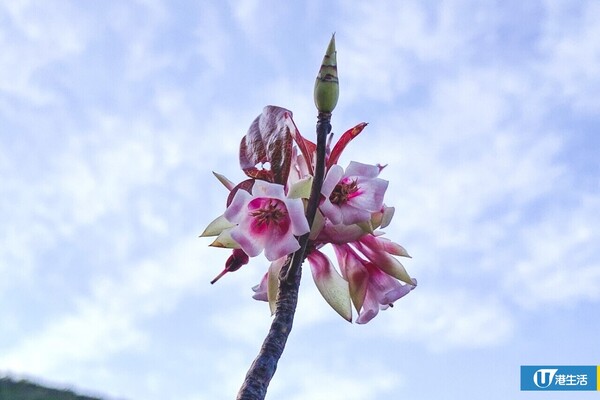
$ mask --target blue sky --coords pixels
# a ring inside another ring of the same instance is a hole
[[[207,247],[210,240],[197,238],[208,222],[223,211],[226,192],[210,173],[213,169],[236,181],[244,179],[236,161],[239,140],[266,104],[289,108],[303,136],[313,136],[315,117],[311,88],[331,32],[336,32],[341,95],[332,123],[338,133],[364,120],[370,124],[340,160],[388,164],[381,177],[390,181],[385,203],[396,206],[396,216],[386,234],[406,247],[413,258],[405,265],[420,287],[365,326],[348,324],[328,307],[305,272],[295,325],[267,399],[364,399],[399,398],[530,399],[536,395],[518,390],[520,364],[600,364],[598,340],[600,288],[600,116],[600,3],[593,1],[422,2],[414,1],[307,1],[290,4],[273,1],[3,1],[0,11],[0,372],[124,399],[232,399],[271,322],[267,304],[252,300],[250,288],[259,281],[268,263],[262,257],[211,287],[209,281],[220,271],[228,253]],[[566,398],[548,393],[547,399]]]

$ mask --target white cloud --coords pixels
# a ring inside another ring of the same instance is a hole
[[[600,299],[600,254],[595,244],[600,241],[600,236],[597,228],[600,224],[599,214],[600,204],[597,197],[583,197],[572,205],[557,205],[551,211],[552,217],[526,227],[519,233],[519,240],[523,245],[523,252],[514,268],[505,278],[506,289],[525,309],[536,309],[541,306],[553,306],[560,304],[568,307],[582,300],[596,301]]]
[[[450,60],[454,61],[467,40],[469,33],[468,28],[458,26],[462,8],[444,3],[435,10],[429,10],[423,2],[378,2],[377,7],[363,2],[356,2],[350,6],[344,2],[344,22],[341,26],[338,52],[340,75],[343,83],[345,101],[390,101],[416,83],[416,63],[437,63]]]
[[[456,289],[448,288],[444,291],[438,289],[434,292],[425,288],[417,287],[410,295],[396,303],[395,307],[383,312],[398,314],[393,316],[385,315],[385,327],[379,325],[375,331],[377,335],[385,335],[389,339],[394,338],[400,342],[411,341],[423,343],[429,349],[436,352],[467,348],[478,348],[499,345],[510,339],[514,331],[515,322],[508,307],[492,297],[475,296],[465,289]]]
[[[387,366],[370,362],[363,358],[359,369],[350,364],[337,364],[332,362],[324,363],[315,363],[308,360],[297,360],[290,366],[285,367],[284,373],[279,375],[273,381],[268,394],[268,398],[284,398],[293,400],[300,399],[336,400],[373,399],[387,397],[398,390],[406,384],[403,376]]]
[[[3,354],[0,366],[146,398],[165,398],[160,386],[174,377],[182,386],[180,399],[225,398],[235,393],[270,323],[267,304],[252,301],[250,287],[258,281],[267,264],[261,260],[212,287],[206,283],[220,270],[227,252],[206,248],[207,241],[194,238],[207,222],[223,210],[226,192],[210,175],[211,168],[235,180],[243,179],[236,160],[240,138],[267,101],[291,108],[304,135],[310,137],[314,128],[311,93],[315,69],[307,79],[297,79],[299,66],[291,66],[285,52],[296,51],[294,61],[316,48],[302,43],[287,49],[274,44],[311,36],[301,30],[288,37],[305,15],[289,21],[290,9],[277,4],[267,15],[263,4],[249,1],[227,7],[215,3],[182,16],[164,2],[120,3],[94,9],[11,2],[0,13],[6,22],[0,29],[0,121],[15,129],[15,141],[2,131],[0,151],[0,215],[2,219],[0,250],[0,297],[26,289],[53,294],[37,311],[48,316],[29,331],[29,304],[20,296],[2,318]],[[406,383],[377,354],[361,375],[340,366],[330,370],[316,341],[338,329],[348,336],[332,345],[354,347],[356,338],[381,337],[398,348],[415,342],[434,352],[496,346],[514,337],[517,313],[598,301],[599,257],[596,248],[599,205],[593,192],[578,188],[569,150],[571,131],[552,122],[555,114],[562,118],[572,110],[590,113],[597,108],[598,29],[593,18],[598,7],[594,2],[540,12],[541,30],[527,42],[525,56],[508,63],[495,41],[503,39],[501,28],[518,28],[502,6],[444,5],[428,8],[416,2],[384,2],[375,7],[358,2],[340,7],[338,46],[343,97],[334,119],[336,132],[365,118],[372,124],[349,148],[344,160],[390,163],[383,176],[391,181],[387,201],[398,209],[388,237],[406,245],[414,258],[406,267],[421,282],[418,288],[365,327],[347,325],[321,298],[306,267],[289,355],[306,345],[316,358],[285,357],[269,394],[289,398],[291,378],[301,377],[294,390],[298,398],[382,398]],[[168,346],[164,355],[153,348],[158,332],[191,296],[199,300],[197,343]],[[272,67],[267,84],[255,84],[256,71],[234,78],[248,83],[233,104],[219,107],[220,88],[241,51]],[[100,72],[71,79],[96,59]],[[57,266],[47,254],[66,253],[69,266]],[[62,277],[68,290],[56,291],[46,277]],[[102,95],[95,94],[95,74],[105,78]],[[225,348],[209,348],[217,339]],[[209,383],[198,389],[198,376]],[[162,361],[148,368],[148,359]],[[50,131],[52,139],[38,141]],[[238,25],[231,27],[230,12]]]
[[[0,91],[13,95],[25,100],[30,104],[39,106],[48,104],[56,99],[51,92],[36,83],[36,74],[52,63],[63,61],[82,52],[86,47],[91,34],[86,16],[77,9],[72,7],[65,3],[50,5],[44,2],[25,2],[15,1],[0,5],[0,15],[4,13],[8,21],[0,30],[0,45],[3,50],[0,56]]]
[[[6,353],[2,360],[2,367],[13,371],[37,374],[53,379],[63,379],[70,374],[69,370],[88,363],[104,361],[118,353],[144,351],[149,334],[138,325],[143,321],[171,311],[184,296],[194,293],[199,294],[207,289],[212,272],[202,265],[214,265],[218,262],[213,252],[199,244],[198,238],[191,236],[166,250],[153,261],[146,260],[131,266],[123,266],[122,274],[100,276],[92,281],[92,293],[76,300],[76,309],[51,319],[41,331],[24,335],[19,342]]]
[[[537,66],[539,73],[546,79],[548,87],[543,89],[552,92],[556,99],[562,103],[576,110],[592,114],[600,111],[600,103],[596,95],[600,89],[600,79],[597,72],[600,68],[600,43],[597,39],[600,34],[600,28],[596,21],[596,16],[600,14],[600,6],[596,1],[581,2],[580,7],[574,8],[570,2],[554,2],[550,1],[545,3],[548,15],[543,24],[544,32],[539,44],[539,48],[543,55]]]

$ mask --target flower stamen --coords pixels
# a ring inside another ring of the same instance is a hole
[[[332,203],[337,205],[346,203],[350,199],[356,196],[359,189],[357,179],[352,180],[348,179],[344,179],[344,180],[336,185],[329,198]]]
[[[287,216],[286,210],[282,208],[281,202],[274,199],[267,199],[260,207],[250,212],[250,216],[254,217],[256,222],[258,226],[265,225],[279,225],[283,219]]]

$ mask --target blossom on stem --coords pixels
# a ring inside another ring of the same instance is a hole
[[[348,281],[351,298],[355,308],[360,312],[356,322],[360,324],[367,323],[377,315],[380,309],[385,309],[391,306],[397,300],[410,292],[417,284],[416,280],[412,279],[410,284],[402,284],[398,280],[391,276],[374,263],[363,259],[348,244],[334,245],[335,252],[343,277]]]
[[[341,224],[349,225],[370,220],[372,213],[382,210],[384,194],[387,188],[388,182],[378,177],[381,167],[351,161],[345,172],[339,165],[332,165],[327,174],[323,183],[321,193],[324,197],[320,205],[320,211],[335,225]]]
[[[413,280],[409,275],[401,262],[396,259],[393,255],[410,257],[403,247],[387,239],[370,235],[366,235],[357,241],[353,243],[362,254],[371,262],[376,265],[387,274],[410,285],[413,284]]]
[[[416,287],[417,282],[413,279],[411,284],[401,284],[400,282],[384,272],[373,263],[367,261],[364,265],[368,272],[368,280],[366,293],[363,305],[356,322],[359,324],[367,323],[377,315],[380,309],[383,310],[393,305],[394,302],[407,294]]]
[[[304,214],[304,207],[301,199],[290,199],[285,196],[283,185],[256,180],[253,185],[251,194],[244,190],[238,190],[224,214],[225,219],[237,226],[232,227],[230,233],[231,238],[237,242],[243,251],[251,257],[257,256],[264,250],[267,260],[273,261],[289,254],[300,248],[296,237],[309,232],[309,227]]]

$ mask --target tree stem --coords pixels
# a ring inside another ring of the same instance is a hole
[[[309,232],[299,238],[300,249],[290,256],[280,272],[275,314],[269,331],[258,354],[247,373],[246,377],[238,393],[237,400],[261,400],[265,398],[268,386],[276,370],[278,361],[282,354],[293,325],[293,321],[298,299],[298,293],[301,277],[301,266],[304,260],[309,237]],[[309,226],[312,226],[320,200],[320,195],[325,173],[326,139],[331,130],[331,113],[319,113],[317,123],[317,140],[315,172],[307,207],[306,216]]]

